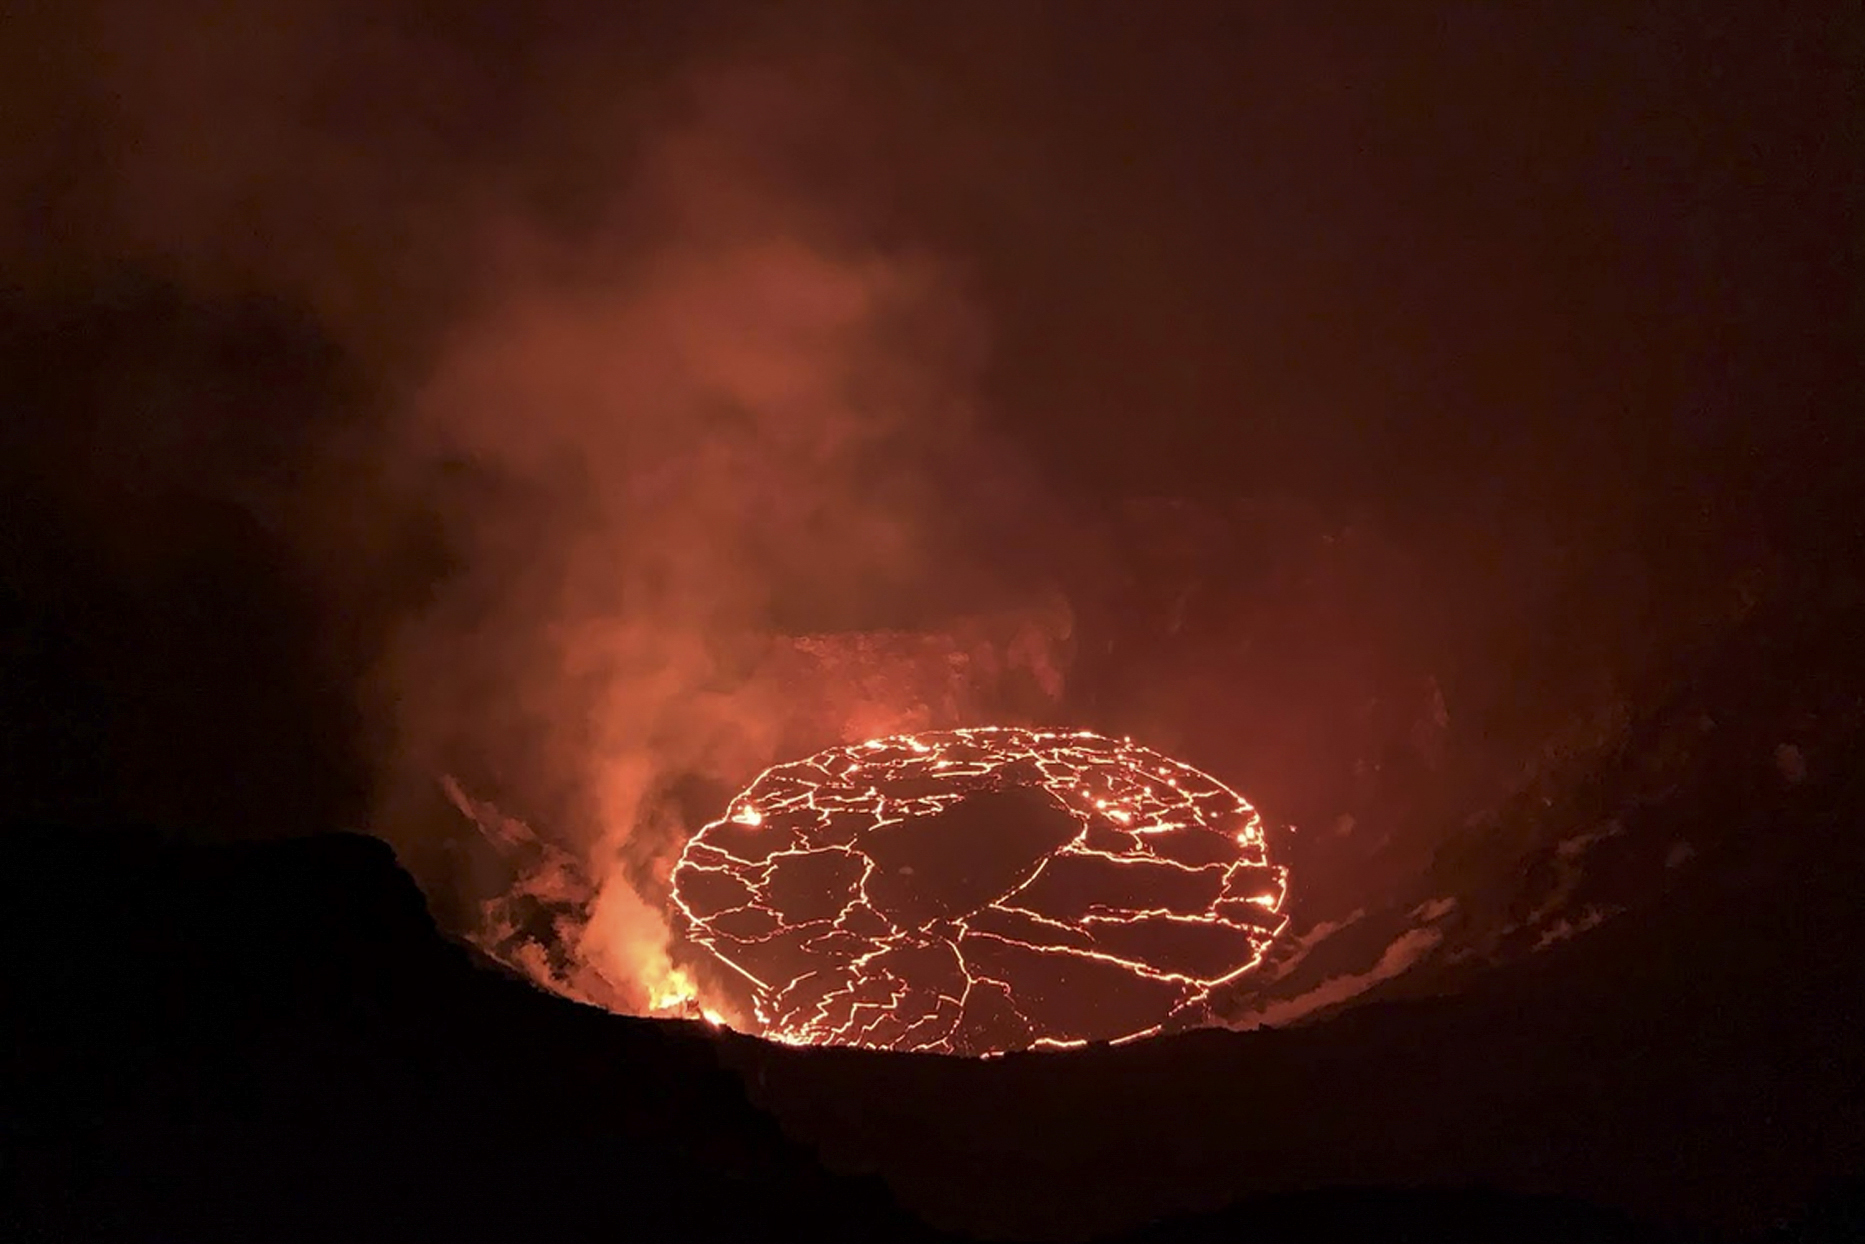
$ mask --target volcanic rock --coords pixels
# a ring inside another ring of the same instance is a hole
[[[548,996],[491,968],[437,935],[418,891],[381,842],[348,835],[244,847],[188,847],[143,836],[67,836],[16,830],[8,908],[17,956],[9,996],[14,1035],[6,1150],[15,1190],[4,1216],[11,1239],[338,1240],[853,1240],[926,1238],[873,1179],[828,1176],[752,1105],[701,1025],[623,1019]]]

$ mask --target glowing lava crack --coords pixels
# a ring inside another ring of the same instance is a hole
[[[1021,1048],[1136,1039],[1197,1015],[1213,989],[1253,969],[1281,928],[1287,871],[1268,860],[1261,819],[1246,801],[1215,778],[1143,747],[1089,733],[983,728],[890,737],[828,751],[768,770],[688,843],[672,877],[674,905],[687,937],[744,976],[763,1035],[788,1042],[985,1055]]]

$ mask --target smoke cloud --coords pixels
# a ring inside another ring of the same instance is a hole
[[[34,13],[44,53],[15,79],[24,125],[8,133],[6,259],[43,289],[113,265],[151,272],[196,301],[261,296],[308,316],[359,377],[365,410],[309,427],[259,493],[247,467],[191,460],[195,485],[233,494],[287,534],[333,635],[391,616],[386,640],[358,640],[370,667],[360,694],[377,787],[372,822],[418,870],[434,859],[433,795],[442,776],[538,826],[538,848],[566,854],[594,891],[533,897],[581,903],[589,922],[571,937],[634,1007],[668,975],[658,891],[689,826],[680,783],[733,786],[795,744],[926,713],[925,687],[863,667],[806,704],[796,695],[796,664],[844,658],[791,637],[892,627],[946,632],[992,571],[969,550],[956,488],[990,495],[1002,453],[979,428],[973,397],[988,335],[963,271],[892,224],[874,154],[900,104],[849,35],[823,41],[820,20],[731,19],[727,9],[572,20],[553,6],[440,28],[406,5],[363,9],[283,0],[244,8],[107,3]],[[1068,610],[1053,605],[1035,623],[979,624],[930,656],[965,686],[938,713],[962,713],[1017,665],[1054,698]],[[176,444],[222,442],[237,419],[265,425],[277,414],[180,403]],[[156,535],[144,555],[160,560],[176,542]],[[61,245],[38,244],[55,216]]]
[[[778,80],[727,73],[692,85],[698,116],[645,144],[632,197],[649,202],[657,227],[640,237],[579,239],[572,254],[547,239],[524,238],[480,311],[455,327],[397,436],[411,463],[464,469],[488,485],[455,502],[450,515],[464,564],[435,605],[404,628],[386,671],[408,774],[450,771],[467,755],[522,771],[517,795],[579,841],[599,889],[583,941],[613,980],[629,980],[628,958],[661,956],[651,912],[629,887],[659,885],[687,826],[654,823],[656,799],[679,777],[740,782],[774,759],[795,720],[765,661],[783,624],[821,627],[866,612],[870,602],[912,595],[932,568],[939,468],[964,454],[971,431],[968,386],[980,355],[977,319],[933,260],[837,238],[801,191],[766,177],[771,105],[798,105]]]

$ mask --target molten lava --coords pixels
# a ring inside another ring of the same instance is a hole
[[[1137,1039],[1198,1016],[1211,991],[1253,969],[1285,924],[1286,870],[1268,859],[1261,818],[1244,799],[1215,778],[1138,745],[1083,732],[980,728],[895,736],[831,750],[769,769],[689,841],[672,875],[673,903],[687,938],[743,976],[763,1035],[786,1042],[987,1055],[1023,1048]]]

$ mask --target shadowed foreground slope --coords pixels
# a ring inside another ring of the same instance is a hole
[[[182,847],[145,839],[20,836],[11,896],[16,1012],[7,1166],[16,1173],[15,1238],[518,1239],[933,1239],[874,1179],[828,1174],[745,1097],[764,1102],[839,1169],[879,1172],[907,1205],[966,1235],[1065,1238],[1136,1229],[1135,1240],[1316,1239],[1324,1229],[1401,1238],[1663,1239],[1615,1211],[1527,1196],[1548,1191],[1654,1216],[1745,1232],[1788,1217],[1859,1162],[1861,1128],[1854,949],[1841,938],[1851,879],[1833,860],[1797,859],[1811,874],[1794,890],[1751,868],[1648,927],[1627,919],[1465,997],[1369,1006],[1299,1031],[1195,1034],[1112,1050],[975,1062],[776,1047],[687,1025],[627,1020],[564,1003],[479,966],[436,934],[413,887],[379,843],[345,836],[248,847]],[[1747,953],[1674,939],[1713,923],[1718,901],[1744,905]],[[1684,972],[1666,956],[1724,954]]]
[[[32,940],[15,968],[16,1093],[8,1147],[23,1187],[23,1223],[46,1238],[228,1239],[914,1239],[922,1235],[874,1181],[830,1178],[751,1106],[708,1042],[682,1026],[623,1020],[557,1000],[473,964],[433,930],[418,892],[383,845],[365,838],[333,837],[251,847],[185,847],[121,838],[36,842],[8,904]]]

